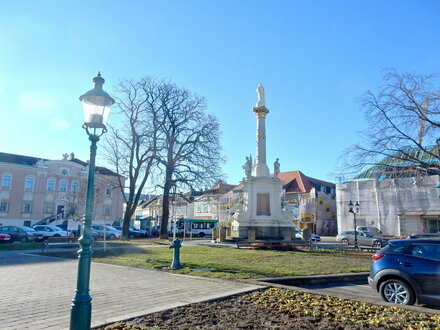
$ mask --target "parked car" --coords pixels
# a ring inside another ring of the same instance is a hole
[[[411,305],[416,302],[430,304],[440,304],[440,240],[436,239],[403,239],[403,240],[391,240],[388,245],[372,256],[373,260],[370,267],[370,274],[368,280],[371,287],[379,293],[385,301],[396,304]]]
[[[37,225],[32,227],[33,229],[42,233],[45,239],[49,237],[68,237],[73,236],[73,234],[68,232],[57,226],[51,225]]]
[[[0,233],[0,243],[7,243],[12,242],[11,237],[9,234],[4,233]]]
[[[149,237],[148,232],[144,230],[140,230],[133,227],[129,227],[129,237],[130,239],[137,238],[147,238]],[[114,228],[121,231],[122,234],[122,227],[120,226],[111,226]]]
[[[121,236],[121,231],[120,231],[109,225],[105,225],[105,232],[104,230],[104,226],[102,225],[92,225],[92,229],[96,230],[100,235],[102,237],[104,237],[104,232],[105,234],[105,238],[111,240],[122,237]]]
[[[382,231],[379,228],[371,226],[357,226],[356,229],[358,231],[367,232],[372,234],[375,236],[382,237],[383,235]]]
[[[0,233],[7,234],[11,236],[11,241],[15,242],[16,241],[24,242],[41,241],[43,240],[43,234],[31,228],[23,226],[2,226],[4,227],[0,227]]]
[[[382,247],[388,244],[389,239],[373,235],[373,234],[366,232],[357,231],[357,236],[358,244],[362,246]],[[336,236],[336,241],[346,245],[355,243],[355,231],[345,231]]]
[[[317,234],[311,234],[311,240],[314,242],[319,242],[321,241],[321,237]],[[295,238],[299,239],[303,239],[302,234],[302,233],[301,229],[297,229],[299,228],[295,229]]]

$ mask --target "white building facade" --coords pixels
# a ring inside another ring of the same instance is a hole
[[[373,226],[378,228],[386,235],[403,236],[420,233],[435,233],[440,232],[440,208],[439,189],[435,188],[439,181],[439,175],[426,175],[420,176],[378,180],[379,179],[357,180],[336,185],[336,196],[337,210],[338,232],[354,229],[353,214],[348,212],[348,201],[360,201],[360,212],[356,215],[357,225]]]
[[[12,154],[0,153],[0,225],[21,225],[30,226],[43,222],[61,223],[69,218],[81,218],[84,213],[88,170],[88,163],[75,158],[73,154],[69,156],[64,155],[62,160],[51,160]],[[103,167],[96,167],[95,178],[95,193],[94,220],[101,222],[110,223],[121,217],[123,201],[118,178],[115,173]]]

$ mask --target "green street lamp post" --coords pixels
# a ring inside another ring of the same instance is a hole
[[[93,215],[94,191],[95,157],[96,158],[97,143],[102,135],[108,131],[105,126],[111,107],[115,102],[113,98],[104,91],[102,87],[105,81],[98,72],[98,75],[93,78],[94,88],[79,97],[83,105],[84,121],[83,127],[86,131],[89,137],[91,143],[90,150],[90,157],[87,188],[85,218],[83,223],[82,234],[79,240],[80,248],[78,252],[78,263],[77,286],[76,292],[72,302],[71,309],[70,330],[83,330],[90,329],[92,308],[91,301],[92,299],[89,293],[90,272],[92,252],[91,245],[93,241],[91,229]]]
[[[356,201],[354,205],[351,199],[349,203],[348,202],[349,210],[348,212],[353,214],[354,222],[354,230],[355,240],[354,244],[356,249],[358,247],[357,230],[356,215],[359,213],[360,209],[360,205],[358,201]]]

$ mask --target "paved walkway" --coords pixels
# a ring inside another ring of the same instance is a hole
[[[91,293],[93,301],[92,327],[191,303],[204,301],[253,290],[260,286],[241,283],[173,274],[162,272],[137,269],[96,263],[92,263],[91,284]],[[27,254],[23,251],[11,252],[0,251],[0,329],[65,329],[69,327],[70,305],[76,286],[77,261]]]

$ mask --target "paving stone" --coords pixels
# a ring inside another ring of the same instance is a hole
[[[97,263],[92,263],[90,286],[92,300],[92,326],[99,325],[187,304],[253,290],[259,286],[241,283],[173,274]],[[34,255],[23,252],[0,252],[0,295],[2,302],[0,309],[0,329],[68,329],[70,320],[70,309],[71,301],[75,293],[77,274],[77,260],[70,260]]]

